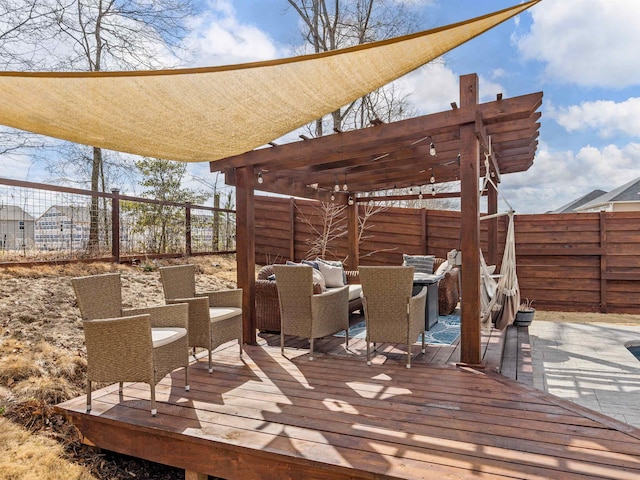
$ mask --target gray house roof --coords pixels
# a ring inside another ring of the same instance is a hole
[[[574,213],[578,208],[599,198],[607,193],[603,190],[597,189],[590,192],[555,210],[548,212],[549,213]]]
[[[34,217],[28,213],[24,211],[21,207],[14,205],[4,205],[0,204],[0,221],[34,221]]]
[[[599,206],[614,202],[640,202],[640,177],[639,177],[593,200],[580,206],[577,210],[583,210],[595,208]]]

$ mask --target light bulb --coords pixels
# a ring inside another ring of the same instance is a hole
[[[435,156],[437,152],[435,146],[433,142],[431,142],[430,145],[430,150],[429,152],[431,156]]]
[[[419,200],[422,200],[423,199],[423,195],[421,191],[420,194],[418,196]]]
[[[354,203],[354,200],[352,196],[349,196],[348,200],[348,204],[351,205],[355,204]]]
[[[265,181],[264,180],[262,176],[262,174],[260,171],[258,174],[257,180],[259,184],[261,184]]]
[[[432,175],[430,179],[430,183],[434,184],[436,180],[434,176]]]
[[[412,194],[413,193],[413,189],[411,185],[409,188],[409,194]]]
[[[435,196],[436,194],[435,186],[433,185],[432,184],[431,191],[432,196]]]
[[[346,191],[344,192],[348,191],[348,187],[347,183],[344,183],[343,187],[343,191]]]
[[[334,187],[334,191],[336,192],[340,191],[340,186],[336,183]]]
[[[331,193],[331,197],[330,198],[332,202],[335,201],[335,197],[334,193]]]

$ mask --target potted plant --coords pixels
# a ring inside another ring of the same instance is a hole
[[[533,300],[526,299],[519,306],[518,311],[515,318],[514,324],[517,326],[528,326],[532,323],[535,313],[535,308],[533,308]]]

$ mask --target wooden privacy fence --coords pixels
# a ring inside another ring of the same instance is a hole
[[[107,193],[0,178],[0,264],[96,260],[120,262],[143,258],[235,252],[235,210],[185,203],[165,201],[123,195],[117,190]]]
[[[606,313],[640,313],[640,232],[640,212],[596,212],[596,213],[515,215],[517,271],[522,298],[534,299],[535,306],[545,310],[601,312]],[[369,217],[360,247],[360,265],[397,265],[402,263],[402,254],[432,254],[442,257],[451,249],[458,249],[460,244],[460,212],[390,207]],[[317,202],[274,197],[260,196],[256,198],[256,259],[262,264],[309,258],[310,244],[321,230],[323,216]],[[346,234],[340,236],[339,229],[327,252],[326,258],[344,259],[347,254]],[[498,264],[503,252],[508,217],[500,217],[498,221]],[[481,222],[481,245],[486,258],[488,247],[486,222]]]

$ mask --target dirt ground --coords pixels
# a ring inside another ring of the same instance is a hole
[[[120,455],[96,451],[79,443],[76,432],[61,416],[54,413],[52,407],[60,402],[83,394],[86,368],[82,324],[70,282],[71,277],[118,271],[122,275],[124,307],[164,304],[158,268],[161,264],[185,263],[184,259],[159,262],[146,262],[136,265],[92,264],[0,269],[0,445],[6,445],[5,454],[0,459],[0,478],[15,479],[97,479],[101,480],[138,479],[176,480],[184,478],[184,471]],[[198,265],[197,285],[200,290],[214,290],[234,287],[236,282],[235,257],[231,256],[190,257],[189,262]],[[552,312],[538,310],[534,321],[634,324],[640,325],[640,315]]]

